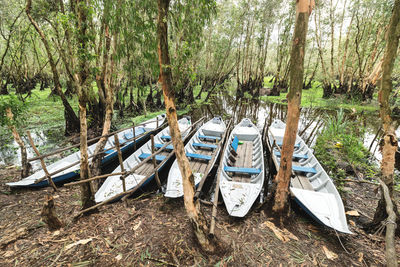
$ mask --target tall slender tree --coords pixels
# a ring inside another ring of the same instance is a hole
[[[392,74],[395,60],[397,56],[397,52],[399,44],[400,32],[400,0],[395,0],[391,18],[386,35],[386,45],[382,67],[382,78],[380,82],[380,88],[378,98],[380,105],[380,116],[382,121],[383,137],[381,143],[382,147],[382,160],[381,165],[382,179],[388,188],[390,198],[393,198],[394,184],[394,174],[395,156],[398,146],[395,130],[397,125],[396,121],[392,118],[391,113],[392,113],[389,100],[393,88],[392,81]],[[395,225],[396,215],[392,219],[388,218],[387,205],[390,203],[387,203],[384,196],[384,192],[383,192],[374,216],[373,225],[380,225],[382,221],[387,220],[387,233],[389,230],[389,226]],[[388,266],[397,266],[397,261],[395,257],[391,262],[388,257]],[[395,254],[394,245],[394,239],[392,239],[393,245],[391,243],[392,251],[387,251],[387,255]],[[397,208],[394,201],[392,200],[394,204],[395,214],[398,213]],[[399,217],[396,222],[400,222]],[[400,232],[398,227],[396,232]]]
[[[280,163],[280,167],[276,178],[277,186],[273,210],[278,213],[283,214],[287,205],[288,191],[292,169],[292,159],[298,126],[300,111],[301,93],[302,93],[304,69],[304,61],[306,38],[307,33],[309,16],[314,6],[314,0],[296,0],[296,19],[292,46],[290,66],[290,88],[287,96],[288,102],[288,110],[286,126],[283,142],[281,159]]]
[[[210,252],[215,252],[216,248],[215,243],[210,240],[208,236],[208,227],[204,216],[200,210],[199,202],[194,200],[194,179],[192,171],[190,167],[189,161],[186,155],[177,120],[177,115],[175,103],[175,92],[172,86],[172,78],[171,65],[168,48],[168,12],[170,0],[158,0],[158,20],[157,24],[158,50],[160,73],[160,80],[162,87],[168,122],[170,129],[170,133],[180,171],[182,175],[184,194],[184,203],[187,214],[192,225],[197,239],[203,250]]]

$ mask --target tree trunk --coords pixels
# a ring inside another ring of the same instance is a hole
[[[78,26],[77,37],[78,45],[82,54],[79,58],[79,72],[76,78],[79,82],[78,90],[79,102],[80,128],[80,150],[81,154],[80,165],[80,177],[82,181],[90,178],[90,173],[88,160],[87,129],[87,121],[86,114],[88,99],[88,86],[90,85],[90,81],[88,81],[89,71],[89,63],[86,59],[85,55],[89,54],[86,37],[87,32],[86,32],[88,24],[87,18],[88,14],[88,6],[87,0],[79,0],[77,4],[77,14]],[[89,208],[95,204],[90,182],[81,184],[81,195],[82,209]]]
[[[113,64],[111,64],[110,69],[107,68],[108,64],[108,55],[110,50],[111,42],[111,38],[109,35],[109,29],[108,24],[105,28],[105,49],[103,52],[103,66],[102,72],[100,76],[96,77],[96,81],[99,86],[100,84],[99,91],[103,90],[105,97],[105,114],[102,133],[101,135],[104,136],[108,134],[110,129],[111,125],[113,110],[113,89],[111,81],[111,75],[107,75],[107,73],[113,73]],[[98,154],[92,158],[92,162],[91,169],[91,173],[93,176],[97,176],[101,174],[101,163],[103,156],[99,152],[103,151],[107,141],[108,137],[101,137],[97,143],[94,154]],[[100,180],[93,181],[93,185],[95,192],[99,188],[99,184]]]
[[[8,126],[11,131],[14,138],[14,139],[20,147],[21,153],[21,167],[22,165],[21,176],[22,178],[29,176],[30,168],[31,170],[31,165],[27,160],[27,152],[26,147],[16,128],[13,124],[11,124]],[[10,121],[13,121],[13,114],[11,108],[7,108],[6,110],[6,114]]]
[[[64,106],[64,114],[66,126],[65,131],[65,135],[70,135],[79,132],[79,120],[71,106],[62,91],[62,88],[59,79],[59,74],[56,67],[56,63],[53,58],[48,42],[43,32],[39,26],[33,18],[30,13],[32,2],[31,0],[27,0],[26,8],[25,10],[28,17],[31,23],[34,27],[40,36],[48,57],[51,68],[53,74],[53,78],[56,92],[60,97]]]
[[[388,186],[390,196],[393,200],[394,180],[394,173],[395,155],[398,145],[395,130],[395,124],[396,124],[391,115],[391,110],[389,100],[390,95],[392,91],[392,82],[391,77],[399,43],[400,31],[400,0],[396,0],[394,6],[392,15],[387,32],[387,40],[382,67],[382,76],[378,98],[380,105],[380,116],[382,121],[383,137],[381,142],[382,156],[381,169],[383,182]],[[387,204],[384,197],[383,193],[375,213],[373,221],[373,225],[378,225],[387,218],[386,206]],[[395,212],[397,210],[396,204],[394,205]],[[399,228],[397,228],[397,234],[399,234]],[[397,219],[398,223],[400,221],[398,217]],[[387,222],[391,224],[395,222]]]
[[[179,168],[181,172],[184,192],[184,203],[187,214],[192,225],[193,226],[195,235],[203,250],[210,252],[216,252],[216,244],[210,240],[208,236],[208,227],[204,216],[200,210],[199,202],[194,203],[194,179],[190,165],[185,153],[184,145],[182,140],[180,131],[178,126],[174,91],[172,87],[172,77],[170,61],[168,49],[168,33],[167,24],[168,12],[170,0],[158,0],[158,22],[157,27],[158,47],[158,51],[160,70],[160,81],[162,85],[163,92],[166,109],[167,117],[170,129],[170,133],[176,156]]]
[[[63,224],[59,219],[56,213],[55,208],[54,199],[52,195],[47,195],[45,198],[45,203],[42,210],[41,215],[41,216],[43,220],[47,225],[51,231],[56,230],[62,227],[64,225]]]
[[[283,142],[280,166],[276,178],[277,186],[273,210],[281,215],[283,215],[288,205],[288,191],[292,169],[292,159],[298,126],[302,88],[303,84],[304,66],[304,56],[309,16],[314,5],[313,1],[305,0],[299,0],[296,4],[296,21],[291,54],[290,77],[290,89],[287,96],[288,102],[288,110],[286,127]]]

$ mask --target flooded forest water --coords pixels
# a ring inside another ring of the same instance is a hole
[[[262,131],[266,123],[270,124],[273,119],[279,119],[286,122],[287,106],[283,104],[272,103],[260,100],[242,99],[237,100],[235,97],[225,93],[221,93],[213,97],[209,104],[203,104],[191,110],[188,115],[192,117],[193,122],[203,116],[210,118],[214,116],[222,116],[224,119],[233,118],[233,124],[237,124],[241,120],[246,117],[251,119],[258,127]],[[298,133],[311,148],[314,146],[318,135],[324,127],[328,116],[336,116],[338,111],[315,108],[302,108],[300,117]],[[374,155],[378,162],[381,158],[379,147],[380,123],[378,123],[378,114],[346,113],[345,118],[354,122],[362,128],[364,146]],[[31,132],[35,143],[43,154],[68,145],[65,137],[63,128],[53,128],[51,129],[32,129]],[[20,152],[17,144],[10,136],[4,136],[0,137],[1,146],[0,151],[0,165],[20,165]],[[34,151],[28,145],[28,157],[34,156]],[[35,162],[33,169],[39,168],[41,163]],[[52,162],[58,158],[51,158]],[[28,144],[27,140],[23,137],[24,141]]]

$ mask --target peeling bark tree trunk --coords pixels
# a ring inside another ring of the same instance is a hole
[[[21,153],[21,164],[22,168],[21,173],[21,177],[27,177],[31,168],[31,164],[27,161],[27,152],[26,147],[15,126],[11,124],[7,127],[11,130],[14,139],[20,147]],[[6,110],[6,114],[9,120],[13,122],[13,114],[11,108],[7,108]]]
[[[276,179],[277,186],[273,210],[282,216],[287,209],[288,201],[288,191],[292,169],[292,159],[298,126],[300,111],[301,94],[303,85],[304,65],[304,56],[309,16],[314,5],[313,1],[307,0],[299,0],[296,4],[296,20],[291,55],[290,78],[290,89],[287,96],[288,102],[288,112],[285,132],[283,142],[280,166]]]
[[[79,56],[79,72],[76,78],[79,82],[78,91],[79,98],[80,132],[80,150],[81,154],[80,165],[80,177],[82,181],[90,178],[90,173],[88,160],[87,129],[87,120],[86,115],[88,99],[88,89],[89,83],[88,79],[89,73],[89,64],[84,56]],[[82,54],[86,54],[87,44],[86,36],[87,32],[88,22],[87,20],[89,3],[85,0],[80,0],[77,4],[77,11],[78,29],[77,36],[78,44]],[[81,184],[81,195],[82,209],[89,208],[95,204],[90,182]]]
[[[184,194],[184,203],[187,214],[192,225],[197,239],[203,250],[211,253],[215,252],[217,247],[213,241],[208,238],[208,227],[204,216],[201,212],[199,202],[194,203],[194,179],[190,165],[185,153],[184,146],[178,124],[175,103],[175,95],[172,86],[172,77],[168,47],[168,34],[167,25],[168,11],[170,0],[158,0],[158,26],[157,30],[158,44],[158,51],[160,70],[160,80],[162,87],[166,109],[167,117],[170,129],[170,133],[175,151],[176,157],[180,171],[182,175]]]
[[[56,67],[56,63],[53,58],[48,42],[43,32],[39,26],[33,18],[30,13],[32,2],[31,0],[27,0],[26,8],[25,10],[28,17],[31,23],[34,27],[38,33],[45,48],[49,61],[53,75],[54,84],[56,92],[60,97],[64,106],[64,110],[65,124],[66,126],[65,131],[65,135],[70,135],[79,132],[79,120],[68,101],[62,91],[62,88],[59,79],[59,74]]]
[[[103,67],[101,75],[95,79],[98,85],[100,85],[99,90],[103,90],[105,94],[105,116],[103,125],[102,136],[107,135],[109,132],[111,125],[113,110],[113,89],[110,75],[107,75],[108,72],[113,73],[113,60],[109,71],[107,67],[108,63],[108,56],[110,49],[111,43],[111,39],[109,35],[109,29],[108,24],[105,28],[105,38],[106,42],[103,57]],[[99,155],[94,156],[92,160],[91,173],[94,177],[100,175],[101,171],[101,161],[103,157],[99,152],[104,150],[108,137],[103,137],[98,140],[94,153]],[[99,187],[100,180],[94,180],[93,183],[94,190],[97,191]]]
[[[395,155],[398,145],[395,130],[395,126],[396,122],[392,120],[389,99],[392,89],[392,82],[391,77],[399,43],[400,33],[400,0],[396,0],[394,6],[386,37],[387,41],[382,66],[382,78],[380,84],[380,90],[378,95],[378,99],[380,104],[380,116],[382,121],[383,137],[381,142],[382,156],[381,168],[383,181],[387,186],[389,190],[389,195],[393,200],[394,171],[395,159]],[[378,225],[387,218],[386,206],[387,204],[383,193],[380,201],[379,201],[373,221],[373,225]],[[398,214],[396,205],[393,206],[397,214]],[[399,228],[397,228],[397,234],[399,234]],[[397,218],[397,222],[400,222],[399,218]]]

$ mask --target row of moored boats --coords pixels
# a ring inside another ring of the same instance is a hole
[[[244,217],[248,212],[260,194],[263,188],[265,173],[263,145],[261,135],[258,129],[247,117],[234,127],[226,141],[225,149],[222,153],[222,165],[219,173],[219,188],[229,215],[236,217]],[[303,140],[297,135],[292,170],[295,175],[291,178],[290,190],[297,203],[317,221],[340,232],[351,233],[348,228],[342,201],[338,192],[332,181]],[[221,144],[228,129],[221,117],[215,117],[202,125],[190,139],[185,146],[185,153],[189,160],[194,177],[196,187],[207,176],[214,165],[221,151]],[[173,151],[169,127],[166,127],[154,136],[154,148],[160,150],[155,157],[156,164],[151,160],[146,160],[152,155],[152,143],[150,139],[123,161],[123,169],[131,173],[125,179],[125,190],[129,190],[139,187],[143,187],[155,178],[155,169],[159,172],[165,167]],[[165,115],[160,115],[155,119],[149,120],[137,127],[118,133],[122,153],[134,147],[134,141],[138,144],[143,143],[150,134],[154,130],[165,121]],[[80,160],[80,153],[76,152],[48,166],[49,173],[58,173],[51,177],[55,183],[64,183],[79,176],[79,164],[66,169],[69,164]],[[95,201],[99,203],[105,201],[115,200],[123,191],[123,183],[120,178],[121,166],[112,171],[117,175],[109,176],[95,194]],[[275,120],[269,128],[267,143],[277,169],[279,168],[281,147],[286,124],[279,120]],[[165,196],[169,198],[178,198],[183,196],[182,178],[176,159],[170,168],[165,192]],[[40,179],[46,174],[41,170],[17,182],[7,184],[12,187],[42,187],[48,185],[48,181]],[[101,164],[106,165],[118,157],[114,148],[114,138],[109,138],[105,147],[105,156]],[[184,139],[192,129],[191,119],[186,117],[178,121],[179,128]],[[88,147],[89,156],[93,154],[95,148],[95,144]]]

